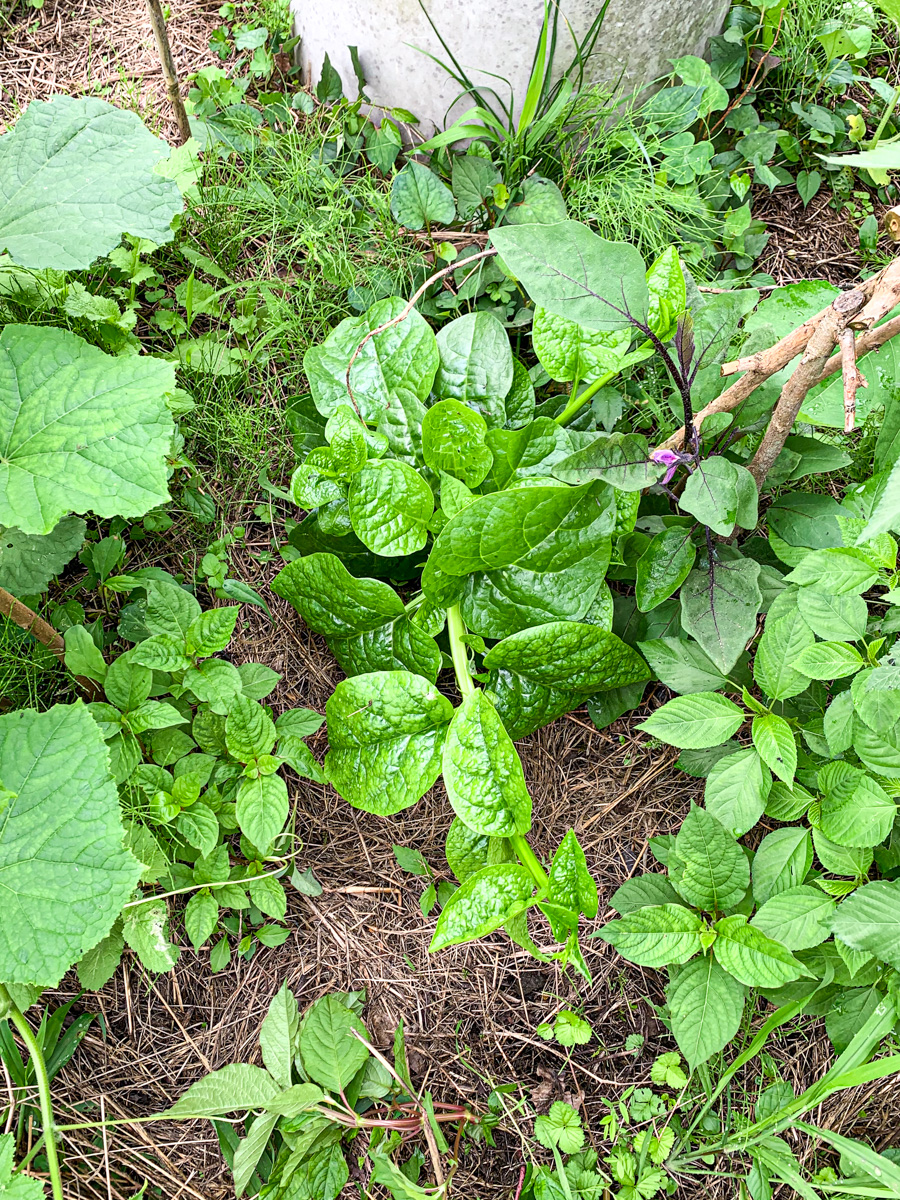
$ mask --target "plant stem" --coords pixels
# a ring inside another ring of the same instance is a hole
[[[42,1051],[29,1024],[5,987],[0,983],[0,1001],[8,1010],[8,1015],[29,1052],[38,1088],[46,1155],[54,1200],[64,1200],[55,1136],[55,1126],[50,1089],[50,1082]]]
[[[553,419],[559,426],[564,426],[578,414],[589,400],[616,375],[617,371],[611,371],[602,375],[585,389],[582,393],[576,396],[571,396],[565,408]]]
[[[882,134],[893,114],[900,99],[900,84],[895,89],[892,97],[885,109],[883,116],[872,137],[865,147],[867,149],[875,149],[879,144]]]
[[[458,687],[464,699],[475,693],[475,686],[468,668],[467,650],[462,638],[465,634],[465,627],[457,604],[447,609],[447,626],[452,659]]]
[[[549,891],[549,880],[547,875],[533,851],[524,835],[517,834],[510,837],[510,842],[522,864],[528,868],[539,888],[547,892]]]
[[[167,31],[165,19],[160,0],[147,0],[147,7],[153,33],[157,46],[168,99],[172,106],[182,145],[192,136],[188,118],[180,92],[178,79]]]

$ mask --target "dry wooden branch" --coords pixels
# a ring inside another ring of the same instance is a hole
[[[65,644],[63,639],[53,627],[32,610],[3,588],[0,588],[0,615],[11,620],[21,629],[32,636],[54,654],[63,666],[65,666]],[[76,680],[84,693],[91,699],[98,699],[103,694],[95,681],[82,676],[75,676]]]
[[[858,368],[856,358],[856,340],[852,329],[848,327],[840,331],[838,338],[840,353],[844,391],[844,408],[845,412],[844,433],[850,433],[855,428],[856,396],[858,387],[867,387],[867,381]]]
[[[810,389],[818,380],[841,333],[853,316],[859,312],[866,299],[857,289],[840,294],[819,322],[799,363],[783,388],[763,438],[749,466],[749,470],[760,488],[781,451],[799,412],[802,403]]]
[[[167,96],[172,106],[182,145],[191,137],[191,129],[180,91],[177,74],[168,37],[165,20],[160,0],[147,0],[147,6],[153,32],[160,57],[163,76],[165,81]]]
[[[896,259],[876,277],[878,281],[877,287],[869,293],[870,298],[864,308],[848,322],[851,328],[863,331],[870,329],[883,317],[900,303],[900,259]]]

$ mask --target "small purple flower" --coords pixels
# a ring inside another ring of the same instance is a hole
[[[672,478],[682,458],[680,454],[673,450],[662,450],[653,450],[650,455],[651,460],[661,465],[665,465],[668,469],[664,477],[661,482],[666,485]]]

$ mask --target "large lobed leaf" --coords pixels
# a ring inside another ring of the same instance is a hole
[[[58,96],[47,102],[32,101],[13,129],[0,140],[0,246],[21,266],[37,269],[81,270],[116,247],[124,232],[159,243],[172,239],[171,220],[183,207],[182,194],[175,183],[154,172],[154,167],[169,154],[167,145],[148,131],[135,114],[114,107],[99,99]]]
[[[71,965],[106,936],[138,881],[142,866],[124,847],[117,789],[109,772],[108,755],[100,731],[83,703],[56,706],[44,713],[24,709],[0,718],[0,980],[53,988]]]
[[[102,517],[142,515],[168,498],[166,456],[170,449],[174,425],[164,397],[175,388],[173,366],[147,357],[111,357],[67,331],[48,327],[8,325],[0,337],[0,524],[17,526],[25,534],[48,534],[68,512],[92,512]]]

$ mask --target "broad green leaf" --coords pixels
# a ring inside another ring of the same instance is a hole
[[[16,528],[0,526],[0,586],[15,596],[35,595],[44,591],[51,579],[58,575],[79,550],[84,542],[86,526],[84,521],[74,516],[63,517],[49,533],[42,535],[29,535]]]
[[[289,799],[286,784],[279,774],[271,774],[242,780],[235,799],[235,816],[242,832],[253,845],[265,851],[283,829],[289,810]]]
[[[33,100],[4,139],[0,183],[0,246],[21,266],[35,269],[82,270],[117,247],[124,232],[159,244],[172,239],[171,222],[184,204],[178,186],[153,171],[169,152],[166,143],[149,132],[134,113],[116,108],[99,99],[58,96],[47,102]]]
[[[290,1089],[293,1059],[299,1048],[299,1013],[296,997],[284,982],[271,1001],[260,1028],[260,1044],[264,1065],[281,1088]]]
[[[756,750],[747,748],[721,759],[714,765],[708,777],[704,797],[705,808],[735,837],[741,837],[754,827],[764,813],[772,782],[771,774]]]
[[[692,1071],[725,1047],[737,1035],[744,1009],[745,993],[743,985],[719,965],[710,953],[695,959],[683,966],[666,989],[666,997],[673,1036]]]
[[[188,630],[193,622],[202,615],[200,604],[190,592],[176,584],[151,579],[145,582],[146,598],[144,624],[151,635],[167,635],[183,642]]]
[[[532,571],[559,571],[577,563],[600,549],[614,525],[615,509],[612,489],[600,483],[579,488],[537,486],[510,490],[480,497],[449,521],[435,542],[428,565],[450,575],[462,576],[514,565]]]
[[[699,749],[716,746],[726,741],[735,734],[746,718],[746,714],[733,702],[717,693],[703,692],[674,698],[663,705],[636,728],[668,744],[687,749]]]
[[[670,881],[682,897],[695,906],[709,912],[726,910],[742,899],[750,883],[750,867],[744,851],[731,834],[709,813],[693,804],[675,839],[674,854],[668,863]]]
[[[209,889],[204,888],[189,897],[184,913],[185,931],[196,952],[216,930],[218,923],[219,906]]]
[[[77,973],[80,986],[89,991],[100,991],[112,977],[120,963],[125,944],[121,929],[121,922],[117,921],[107,935],[81,958],[77,965]]]
[[[796,657],[794,665],[798,671],[812,679],[827,680],[842,678],[854,674],[865,666],[865,661],[855,648],[843,642],[821,641],[805,647]]]
[[[604,538],[600,550],[564,570],[536,572],[513,566],[472,576],[460,606],[466,627],[486,638],[502,639],[521,630],[559,620],[582,621],[599,598],[608,594],[603,578],[609,558],[610,540]]]
[[[750,924],[792,951],[799,951],[819,945],[827,939],[831,932],[832,915],[835,909],[834,901],[813,886],[798,886],[784,891],[772,897],[760,907]]]
[[[107,665],[86,627],[77,625],[69,627],[64,633],[65,653],[65,665],[72,674],[103,682],[108,672]]]
[[[424,677],[401,671],[367,673],[339,683],[326,705],[330,749],[325,761],[326,774],[340,794],[354,806],[386,817],[415,803],[434,783],[441,771],[441,749],[454,708]]]
[[[387,439],[389,448],[393,456],[413,466],[420,465],[422,460],[421,429],[422,423],[427,411],[421,399],[406,388],[398,388],[391,392],[389,405],[379,415],[377,431]]]
[[[591,384],[600,377],[616,371],[627,350],[631,337],[630,328],[606,332],[589,329],[559,314],[537,306],[532,323],[532,347],[545,371],[556,381]]]
[[[175,819],[174,826],[190,845],[199,850],[202,855],[209,855],[214,851],[219,839],[219,824],[215,814],[207,804],[197,801],[181,811]]]
[[[131,661],[152,670],[170,672],[185,671],[192,666],[191,660],[185,653],[183,639],[166,634],[158,634],[145,639],[128,652]]]
[[[310,736],[317,732],[324,722],[324,717],[314,710],[301,708],[284,711],[275,721],[276,732],[279,739],[288,736],[299,738]]]
[[[485,936],[527,909],[534,890],[534,881],[528,869],[515,863],[502,863],[483,868],[465,880],[443,907],[429,948],[432,952]]]
[[[816,856],[826,871],[838,875],[856,879],[865,877],[873,861],[874,855],[870,847],[847,847],[841,846],[827,838],[821,830],[813,829],[813,844]]]
[[[856,712],[861,720],[871,729],[882,736],[890,736],[897,728],[898,701],[900,697],[900,677],[896,667],[884,666],[878,669],[868,669],[860,672],[852,679],[851,692]]]
[[[468,221],[488,197],[492,197],[494,184],[502,182],[500,174],[492,161],[475,154],[461,154],[452,156],[451,180],[453,193],[457,202],[459,219]]]
[[[775,988],[803,976],[811,977],[811,972],[784,946],[766,935],[759,929],[748,924],[745,916],[735,915],[722,918],[714,926],[717,936],[713,946],[713,953],[720,964],[726,971],[747,986]]]
[[[474,690],[455,711],[444,742],[442,759],[444,779],[449,801],[455,813],[475,832],[490,836],[508,836],[527,833],[531,826],[531,802],[518,753],[496,710],[481,690]]]
[[[488,856],[491,839],[470,829],[459,817],[454,817],[446,838],[445,852],[448,864],[458,880],[462,883],[471,875],[488,864]]]
[[[413,468],[398,460],[371,461],[351,478],[348,497],[350,516],[354,531],[366,547],[380,555],[394,557],[413,553],[423,547],[427,539],[427,524],[434,510],[434,498],[429,486]]]
[[[745,469],[720,456],[712,456],[701,461],[688,479],[679,501],[679,508],[691,514],[721,536],[729,536],[738,522],[738,517],[746,515],[739,512],[739,486],[740,472]],[[751,529],[756,523],[755,504],[752,514],[746,514]]]
[[[865,527],[860,536],[860,541],[872,538],[892,530],[896,531],[900,518],[898,514],[900,510],[900,458],[898,458],[886,479],[876,503]]]
[[[897,805],[876,782],[863,772],[843,762],[831,762],[819,770],[818,785],[823,794],[818,825],[825,837],[839,845],[865,847],[877,845],[887,837],[893,826],[897,813]]]
[[[751,735],[753,743],[762,760],[777,778],[789,785],[793,782],[797,764],[797,749],[793,731],[784,718],[770,713],[763,716],[754,716],[751,725]]]
[[[858,889],[840,904],[833,918],[832,927],[834,934],[853,949],[869,953],[896,968],[900,968],[900,880],[869,883]]]
[[[297,1116],[322,1102],[324,1098],[324,1093],[322,1089],[311,1083],[304,1083],[290,1086],[265,1105],[265,1110],[289,1117]],[[297,1029],[299,1034],[299,1022]]]
[[[167,1118],[187,1119],[193,1117],[208,1117],[223,1116],[233,1112],[244,1112],[263,1108],[279,1094],[280,1088],[266,1070],[250,1064],[235,1063],[216,1070],[194,1083],[164,1114]]]
[[[444,472],[459,479],[469,487],[475,487],[485,479],[492,464],[493,457],[485,442],[487,426],[480,412],[454,399],[447,399],[436,404],[427,410],[421,426],[422,452],[425,463],[436,472]]]
[[[637,647],[652,669],[657,678],[667,687],[680,694],[691,694],[721,690],[727,687],[728,681],[698,644],[691,640],[675,637],[663,637],[636,643]]]
[[[556,1101],[551,1105],[548,1113],[539,1115],[535,1121],[535,1138],[548,1149],[557,1149],[564,1154],[574,1154],[582,1148],[585,1138],[584,1132],[581,1126],[581,1119],[575,1109],[566,1102]]]
[[[202,702],[209,703],[211,710],[220,715],[225,715],[231,708],[235,698],[248,699],[242,689],[242,679],[237,669],[232,663],[219,659],[209,659],[184,673],[183,684]]]
[[[655,536],[637,563],[635,592],[638,609],[642,612],[651,611],[675,592],[686,579],[693,567],[696,557],[696,549],[693,544],[690,530],[678,526],[664,530]]]
[[[47,534],[71,511],[101,516],[140,516],[167,500],[167,464],[174,428],[165,396],[176,387],[172,365],[148,356],[111,357],[65,330],[44,326],[6,325],[0,343],[0,524],[15,526],[25,534]]]
[[[665,875],[648,873],[625,881],[615,892],[609,901],[610,907],[623,916],[639,908],[668,904],[679,904],[683,903]]]
[[[587,446],[563,459],[553,467],[553,475],[568,483],[575,485],[601,480],[624,492],[640,491],[657,482],[665,472],[665,467],[652,459],[647,441],[642,435],[613,433],[599,436]]]
[[[508,672],[540,685],[560,687],[576,691],[593,692],[626,685],[648,679],[651,673],[639,655],[614,634],[595,625],[570,621],[556,621],[526,629],[501,641],[486,654],[483,661],[486,670]]]
[[[251,662],[241,664],[237,669],[241,678],[243,695],[249,699],[262,700],[269,696],[282,678],[280,674],[264,664]]]
[[[610,921],[595,935],[611,945],[627,960],[639,965],[657,968],[668,965],[684,963],[701,950],[700,930],[704,927],[701,918],[689,909],[677,904],[664,904],[640,908]]]
[[[226,649],[231,639],[240,609],[239,605],[210,609],[197,618],[190,626],[185,634],[186,650],[189,655],[207,657]]]
[[[765,808],[766,814],[776,820],[783,822],[793,822],[799,820],[806,812],[813,800],[812,794],[795,781],[791,788],[780,781],[776,781],[771,785]]]
[[[535,303],[591,329],[612,330],[628,327],[632,319],[643,322],[648,318],[649,298],[644,264],[638,251],[626,243],[605,241],[579,222],[566,221],[551,225],[526,225],[497,227],[492,232],[491,239],[508,270],[523,283]]]
[[[491,427],[501,427],[506,421],[505,399],[512,385],[514,369],[508,334],[496,317],[487,312],[473,312],[457,318],[442,326],[437,335],[440,363],[434,382],[434,393],[442,400],[454,400],[478,412]],[[423,445],[426,429],[423,422]]]
[[[833,595],[807,586],[798,590],[797,601],[800,614],[815,634],[826,641],[857,641],[865,636],[868,614],[866,602],[862,597],[852,593]]]
[[[686,305],[686,283],[678,252],[674,246],[669,246],[651,265],[645,273],[650,293],[649,326],[661,340],[666,341],[675,333],[675,321],[684,314]],[[721,107],[726,107],[727,101]]]
[[[300,1054],[304,1068],[313,1081],[334,1092],[342,1091],[368,1059],[369,1051],[354,1034],[359,1035],[368,1040],[368,1031],[356,1015],[336,995],[326,995],[312,1006],[300,1021],[299,1038]]]
[[[801,653],[815,644],[814,632],[806,621],[799,607],[799,596],[810,589],[799,589],[793,604],[780,607],[777,611],[785,615],[776,615],[772,609],[767,616],[762,636],[757,645],[753,667],[754,679],[766,695],[772,700],[784,700],[800,694],[809,687],[808,677],[796,669],[796,660]]]
[[[323,1146],[309,1157],[305,1157],[290,1174],[290,1189],[292,1200],[336,1200],[349,1179],[349,1171],[341,1145],[337,1141]],[[415,1187],[398,1168],[393,1168],[400,1179],[406,1180],[408,1186]],[[372,1181],[377,1180],[373,1160]],[[400,1199],[404,1200],[404,1193],[394,1192]],[[333,1128],[327,1132],[333,1137],[337,1130]],[[311,1128],[306,1134],[308,1138],[314,1132]],[[377,1060],[370,1059],[370,1066]]]
[[[760,564],[752,559],[736,558],[721,558],[691,572],[682,586],[680,595],[682,628],[697,640],[719,669],[726,673],[731,670],[743,649],[755,633],[757,616],[762,602],[762,594],[759,587]]]
[[[240,1198],[250,1182],[269,1141],[278,1120],[277,1114],[266,1114],[255,1119],[247,1136],[239,1141],[234,1151],[232,1162],[232,1173],[236,1197]]]
[[[404,606],[394,589],[380,580],[355,578],[334,554],[314,553],[295,560],[282,569],[272,582],[272,590],[293,605],[311,629],[329,638],[341,638],[376,629],[404,615]]]
[[[432,225],[447,226],[456,216],[456,207],[452,192],[439,178],[423,164],[411,158],[392,180],[390,206],[392,215],[399,224],[411,230],[418,230]]]
[[[877,579],[878,571],[860,550],[836,547],[812,551],[785,577],[787,582],[809,587],[828,595],[858,594],[867,590]]]
[[[852,722],[852,746],[859,758],[869,769],[877,774],[893,779],[900,777],[900,726],[896,726],[889,731],[878,733],[872,730],[857,717]]]
[[[752,870],[753,895],[758,905],[762,905],[773,896],[780,894],[803,883],[812,863],[812,843],[809,831],[802,828],[788,828],[774,831],[764,838],[755,855]]]
[[[569,830],[565,835],[554,856],[549,876],[550,881],[549,900],[592,919],[597,915],[598,905],[597,887],[588,870],[584,853],[573,830]]]
[[[854,707],[851,693],[847,691],[837,694],[829,705],[824,715],[824,732],[829,748],[834,756],[844,753],[854,742]]]
[[[524,676],[505,670],[499,670],[488,673],[487,688],[505,727],[512,739],[517,740],[554,720],[585,702],[587,693],[567,688],[541,684]],[[598,692],[598,698],[612,693]]]
[[[535,389],[528,370],[520,359],[513,357],[513,381],[505,400],[506,416],[506,428],[514,430],[525,427],[533,420],[535,411]]]
[[[442,665],[441,654],[436,642],[415,621],[404,615],[373,630],[365,631],[347,638],[329,638],[329,647],[343,670],[349,676],[379,671],[408,670],[435,682]]]
[[[376,334],[365,343],[350,368],[350,381],[362,421],[374,426],[392,402],[392,394],[396,389],[405,388],[422,401],[427,399],[438,367],[439,355],[435,336],[425,319],[414,308],[403,320]],[[365,336],[396,318],[407,306],[403,299],[393,297],[376,302],[362,316],[345,319],[320,343],[309,348],[304,355],[303,366],[316,407],[325,417],[349,401],[346,377],[351,358]]]
[[[82,703],[58,705],[42,713],[27,709],[0,716],[0,781],[4,802],[0,816],[0,874],[5,895],[0,910],[0,977],[7,983],[55,987],[68,968],[107,935],[138,880],[142,867],[123,846],[123,834],[117,790],[109,773],[106,749],[98,727]]]
[[[262,755],[270,754],[276,740],[276,733],[274,724],[261,704],[241,696],[236,696],[230,706],[225,725],[225,742],[229,753],[240,761],[245,763]]]

